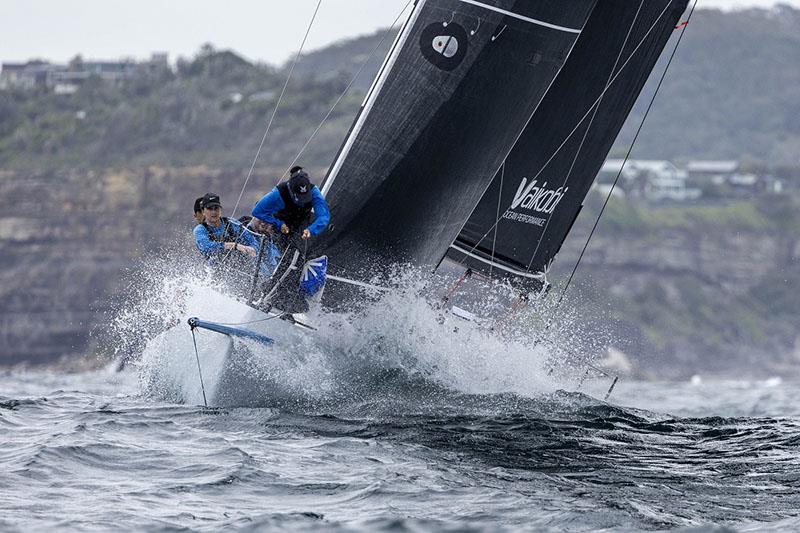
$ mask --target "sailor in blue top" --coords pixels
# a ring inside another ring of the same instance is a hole
[[[290,171],[290,177],[288,181],[278,185],[256,203],[252,211],[252,216],[271,225],[285,235],[299,233],[303,241],[320,234],[328,225],[330,221],[330,212],[328,206],[319,189],[311,183],[307,173],[300,166],[295,166]],[[314,216],[312,221],[312,211]]]
[[[217,265],[227,251],[239,252],[255,259],[258,251],[258,244],[252,234],[244,230],[239,222],[222,216],[222,210],[219,196],[208,192],[202,199],[204,221],[196,226],[193,231],[197,248],[205,257],[210,265]]]
[[[305,293],[301,290],[300,281],[303,270],[302,265],[313,256],[314,251],[308,249],[308,240],[324,231],[330,222],[330,213],[326,202],[318,188],[312,184],[306,172],[300,166],[291,168],[289,180],[278,185],[258,202],[252,210],[254,221],[260,221],[270,225],[285,236],[283,256],[271,278],[262,287],[263,294],[272,296],[266,303],[270,307],[274,306],[288,313],[304,312],[309,308]],[[296,236],[305,242],[301,248]]]

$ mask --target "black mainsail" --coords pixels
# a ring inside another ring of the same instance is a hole
[[[512,276],[530,288],[540,286],[546,271],[572,227],[592,183],[687,4],[687,0],[599,0],[569,58],[521,136],[446,255],[474,270],[495,276]]]
[[[333,214],[332,228],[324,235],[324,247],[331,260],[331,273],[362,280],[371,277],[377,268],[400,262],[434,269],[470,214],[571,53],[596,0],[417,0],[413,13],[401,31],[322,187]]]

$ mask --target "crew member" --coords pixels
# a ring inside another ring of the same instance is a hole
[[[301,239],[306,240],[313,236],[319,235],[328,225],[330,221],[330,214],[328,206],[319,189],[311,183],[308,175],[302,167],[296,166],[290,170],[290,177],[288,181],[279,184],[260,200],[256,204],[252,211],[253,217],[269,224],[284,235],[299,234]]]
[[[202,213],[205,220],[198,224],[194,229],[195,242],[198,249],[212,265],[218,264],[226,252],[230,251],[242,253],[254,258],[257,256],[257,249],[258,245],[255,239],[249,232],[245,231],[240,223],[236,220],[222,216],[222,209],[219,196],[208,192],[202,199]]]
[[[305,312],[308,308],[308,302],[300,287],[301,265],[309,259],[307,245],[303,245],[301,250],[295,237],[299,236],[305,242],[324,231],[330,222],[330,213],[327,204],[318,188],[312,184],[307,173],[300,166],[291,168],[288,182],[281,183],[259,201],[252,210],[253,220],[251,224],[266,223],[285,236],[283,259],[278,262],[278,266],[272,276],[263,286],[263,294],[270,297],[264,303],[269,306],[274,306],[288,313]]]
[[[194,218],[197,224],[201,224],[204,222],[203,209],[202,200],[203,202],[203,197],[200,197],[195,200],[194,205]]]

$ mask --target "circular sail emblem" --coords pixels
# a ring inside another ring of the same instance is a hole
[[[448,71],[455,69],[465,57],[467,49],[467,34],[463,27],[451,22],[445,26],[441,23],[433,23],[424,28],[420,37],[420,46],[423,56],[430,62],[439,68]]]
[[[433,39],[432,45],[435,50],[443,55],[447,58],[451,58],[458,52],[458,40],[452,36],[438,36]]]

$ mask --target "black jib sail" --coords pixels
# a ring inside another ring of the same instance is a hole
[[[324,248],[331,260],[331,273],[362,280],[373,276],[375,268],[401,262],[433,269],[456,236],[568,57],[594,5],[596,0],[418,0],[363,104],[362,109],[323,184],[322,191],[331,206],[333,224],[324,237]]]
[[[447,253],[449,257],[475,270],[494,276],[513,276],[530,281],[526,286],[540,287],[546,271],[575,221],[590,187],[686,5],[688,0],[599,0],[568,60],[490,186]]]

